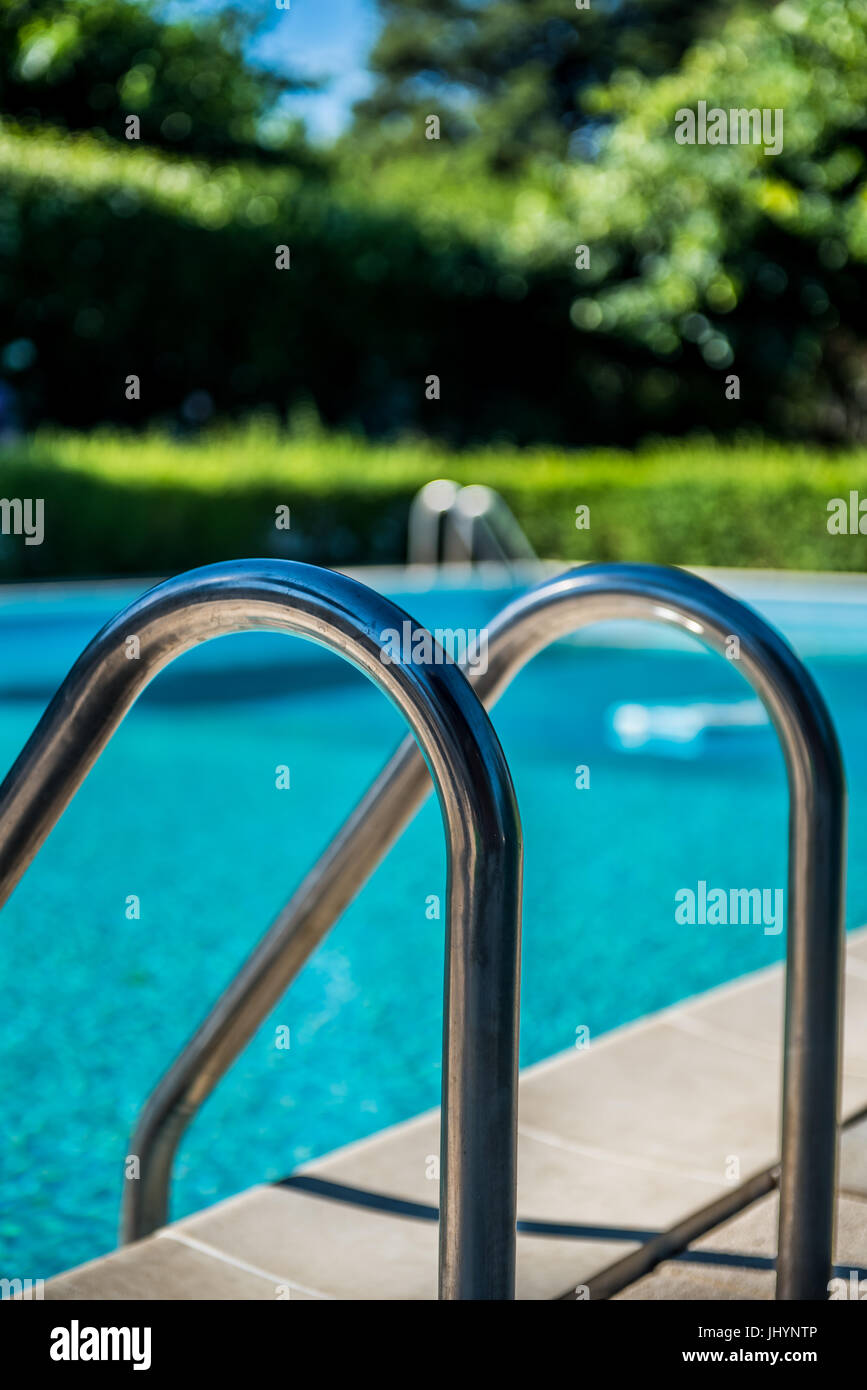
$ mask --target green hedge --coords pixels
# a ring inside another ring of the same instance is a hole
[[[625,353],[580,339],[568,316],[574,289],[570,258],[557,270],[515,272],[522,262],[496,231],[516,197],[474,189],[473,210],[456,220],[426,206],[413,216],[397,193],[389,200],[363,176],[332,183],[286,168],[215,164],[76,135],[24,131],[0,121],[0,374],[15,391],[22,427],[48,422],[81,431],[103,422],[121,428],[170,427],[186,418],[191,396],[206,397],[214,418],[241,419],[261,407],[284,412],[310,397],[329,426],[383,437],[409,428],[459,444],[506,434],[518,441],[565,438],[577,428],[581,437],[630,442],[636,427],[620,396],[606,404],[598,373]],[[641,427],[676,432],[675,417],[648,408]],[[733,420],[716,378],[711,392],[722,429]],[[23,342],[26,361],[6,368],[6,349]],[[441,377],[441,397],[431,402],[424,389],[429,375]],[[140,400],[126,399],[126,376],[140,376]],[[291,269],[277,270],[277,247],[290,247]],[[683,386],[691,411],[699,410]]]
[[[74,576],[167,574],[216,560],[256,555],[285,555],[331,565],[402,562],[409,502],[418,488],[436,476],[487,483],[503,493],[541,556],[579,560],[636,560],[689,564],[859,571],[866,568],[867,536],[828,534],[828,502],[856,490],[867,500],[867,450],[834,454],[750,442],[728,448],[707,440],[650,444],[638,452],[487,449],[454,454],[417,439],[387,447],[316,432],[285,434],[261,421],[242,430],[218,432],[187,443],[158,435],[40,433],[0,449],[0,498],[44,498],[46,535],[42,546],[26,546],[18,536],[0,536],[0,575],[8,579]],[[590,507],[590,529],[576,530],[575,510],[581,503]],[[291,508],[291,530],[276,529],[275,508]]]
[[[346,148],[330,178],[312,177],[295,168],[208,162],[86,135],[26,130],[0,119],[0,386],[15,393],[15,420],[23,429],[50,422],[65,429],[171,427],[185,421],[241,419],[263,407],[281,415],[311,397],[329,428],[384,439],[412,430],[462,448],[483,441],[629,446],[647,434],[684,435],[702,427],[718,436],[746,428],[804,437],[858,415],[828,391],[821,359],[822,315],[805,316],[798,294],[825,291],[838,345],[859,343],[861,328],[850,324],[865,290],[854,258],[837,272],[802,269],[791,275],[791,294],[773,299],[745,284],[743,306],[723,313],[742,386],[739,400],[726,399],[724,359],[708,359],[720,346],[715,314],[695,315],[697,287],[685,295],[682,264],[648,285],[638,271],[650,247],[671,234],[689,265],[694,235],[680,232],[682,212],[649,231],[653,189],[669,187],[667,171],[646,187],[641,168],[629,198],[577,166],[559,176],[541,169],[517,181],[492,181],[464,152],[434,151],[377,166]],[[801,240],[787,241],[776,230],[764,249],[745,246],[756,273],[784,253],[802,259]],[[577,236],[593,241],[593,271],[575,269]],[[291,270],[276,270],[276,247],[291,248]],[[127,376],[140,377],[140,400],[125,397]],[[425,390],[429,375],[440,377],[441,396],[430,401]],[[735,294],[725,277],[712,281],[716,294]],[[821,429],[814,418],[819,399],[824,412]]]

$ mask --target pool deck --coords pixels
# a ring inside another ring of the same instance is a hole
[[[608,1033],[582,1051],[573,1050],[524,1070],[520,1090],[518,1212],[518,1297],[522,1299],[766,1299],[773,1298],[783,995],[783,967],[774,966]],[[435,1110],[306,1164],[283,1183],[259,1186],[166,1227],[157,1234],[45,1282],[45,1299],[309,1300],[328,1299],[426,1300],[436,1295],[439,1113]],[[867,927],[847,937],[842,1147],[836,1261],[846,1278],[851,1268],[867,1279],[867,932]]]

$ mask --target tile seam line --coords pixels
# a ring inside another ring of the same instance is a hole
[[[587,1051],[596,1053],[625,1039],[661,1025],[673,1024],[682,1015],[690,1016],[701,1011],[706,1004],[756,987],[784,974],[784,961],[780,960],[743,975],[690,995],[672,1004],[664,1006],[607,1030],[591,1043]],[[521,1079],[527,1083],[548,1070],[564,1064],[576,1054],[575,1047],[553,1054],[521,1069]],[[845,932],[847,942],[867,942],[867,924]]]
[[[221,1250],[184,1233],[168,1228],[158,1232],[156,1238],[174,1241],[214,1260],[258,1277],[273,1285],[285,1286],[319,1300],[334,1301],[334,1296],[301,1284],[286,1276],[279,1276]]]
[[[519,1134],[541,1144],[583,1157],[593,1158],[638,1170],[654,1172],[683,1179],[691,1179],[717,1186],[725,1186],[725,1179],[707,1170],[685,1167],[659,1159],[645,1159],[640,1156],[602,1149],[561,1138],[552,1132],[519,1122]]]
[[[591,1276],[590,1286],[603,1287],[602,1299],[607,1300],[638,1283],[668,1261],[676,1260],[678,1256],[725,1222],[732,1220],[762,1199],[779,1190],[780,1169],[778,1163],[773,1167],[763,1170],[746,1180],[733,1196],[741,1195],[741,1201],[733,1204],[727,1215],[705,1223],[702,1218],[709,1214],[709,1208],[692,1214],[682,1222],[673,1224],[654,1241],[642,1248],[645,1256],[650,1256],[647,1266],[623,1277],[620,1271],[641,1258],[641,1251],[626,1256]],[[841,1135],[867,1118],[867,1105],[841,1121]],[[864,1193],[847,1193],[838,1188],[837,1199],[844,1197],[866,1203],[867,1197]],[[667,1253],[661,1253],[658,1259],[653,1259],[654,1252],[674,1238],[673,1248]],[[572,1290],[558,1296],[560,1301],[569,1300]],[[691,1225],[696,1226],[689,1234],[682,1233]],[[760,1189],[766,1180],[767,1187],[763,1194]]]
[[[763,1044],[757,1041],[751,1042],[747,1039],[732,1041],[731,1037],[725,1030],[704,1021],[695,1013],[681,1011],[670,1019],[671,1026],[681,1032],[713,1043],[719,1047],[723,1047],[731,1053],[774,1064],[780,1064],[782,1049],[769,1044]]]
[[[667,1021],[674,1015],[699,1009],[703,1002],[753,987],[783,970],[783,962],[774,962],[769,965],[691,996],[684,1000],[629,1021],[605,1032],[591,1045],[594,1052]],[[392,1136],[439,1120],[439,1106],[427,1110],[343,1145],[321,1156],[308,1160],[293,1170],[298,1173],[313,1172],[343,1159],[364,1146],[371,1148],[388,1140]],[[551,1055],[521,1069],[520,1081],[525,1086],[547,1071],[563,1065],[576,1054],[573,1047]],[[867,923],[846,932],[847,941],[867,941]]]
[[[589,1282],[592,1296],[595,1289],[602,1289],[601,1300],[607,1301],[652,1273],[662,1264],[675,1259],[706,1234],[724,1222],[732,1219],[778,1188],[779,1166],[761,1169],[730,1194],[730,1199],[727,1203],[724,1196],[670,1226],[632,1255],[625,1256],[594,1275]],[[571,1289],[559,1296],[561,1301],[570,1299]]]

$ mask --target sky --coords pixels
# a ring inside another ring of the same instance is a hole
[[[352,104],[369,91],[370,81],[365,66],[367,54],[379,28],[376,0],[290,0],[290,10],[277,9],[276,0],[234,0],[243,8],[262,13],[262,27],[249,53],[253,59],[260,57],[274,68],[330,79],[321,93],[292,96],[289,107],[305,118],[312,138],[327,140],[338,134],[348,119]],[[227,0],[183,0],[168,8],[187,15],[192,11],[209,12],[223,7]]]

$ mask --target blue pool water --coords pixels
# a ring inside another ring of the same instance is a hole
[[[135,707],[1,914],[0,963],[4,1026],[0,1046],[0,1275],[45,1277],[113,1246],[129,1136],[142,1101],[402,736],[400,717],[355,670],[310,645],[267,634],[225,638],[190,653],[160,677]],[[538,657],[496,707],[493,718],[513,771],[525,830],[526,870],[521,1054],[524,1065],[569,1047],[583,1024],[592,1035],[777,959],[784,941],[754,926],[690,927],[674,924],[674,893],[682,886],[775,887],[785,883],[786,795],[781,755],[735,668],[689,642],[632,624],[600,629]],[[444,853],[437,809],[428,804],[204,1107],[183,1141],[173,1194],[173,1215],[187,1213],[255,1182],[285,1176],[297,1163],[438,1103],[444,923],[426,917],[426,899],[444,890]],[[829,702],[841,734],[851,794],[848,924],[867,922],[867,747],[862,736],[867,655],[867,586],[859,580],[805,583],[745,577],[737,583],[803,654]],[[0,590],[0,774],[12,763],[58,682],[88,639],[141,586],[55,587]],[[510,596],[497,588],[410,590],[392,575],[386,591],[428,626],[481,626]],[[291,768],[291,790],[274,788],[279,763]],[[141,898],[141,920],[126,920],[129,894]],[[590,789],[575,789],[577,765],[590,768]],[[290,1027],[290,1050],[274,1046],[279,1024]]]

